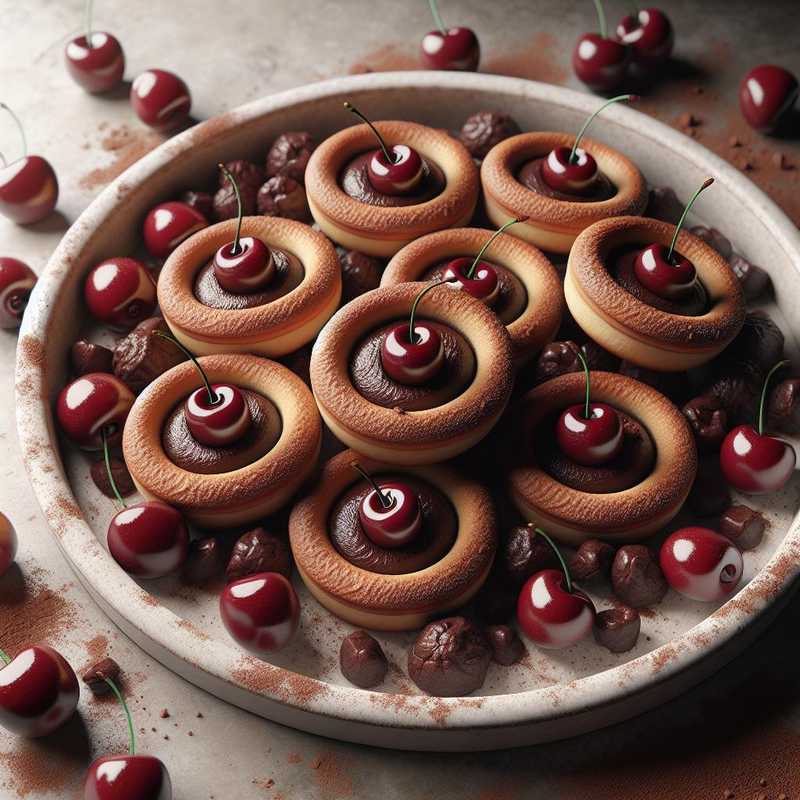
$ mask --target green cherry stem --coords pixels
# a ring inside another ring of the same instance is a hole
[[[623,101],[634,102],[638,99],[638,95],[630,94],[624,94],[610,98],[592,113],[586,120],[577,135],[572,148],[569,159],[569,163],[574,164],[577,160],[577,151],[580,141],[588,128],[595,118],[599,114],[608,106]]]
[[[92,49],[92,28],[93,6],[93,0],[87,0],[85,13],[86,35],[87,49]]]
[[[213,391],[209,380],[205,372],[194,354],[174,337],[161,331],[155,330],[154,334],[172,343],[182,351],[192,362],[198,371],[202,379],[208,394],[210,404],[215,405],[220,401],[220,397]]]
[[[230,171],[223,164],[219,162],[218,166],[233,187],[237,203],[237,225],[233,245],[231,251],[231,255],[237,255],[240,251],[240,239],[243,215],[243,208],[240,191],[238,183]]]
[[[607,25],[604,10],[600,0],[593,0],[597,14],[599,24],[600,34],[603,38],[607,38]]]
[[[6,667],[9,663],[10,664],[12,660],[4,651],[0,649],[0,662],[1,660]]]
[[[569,570],[559,548],[547,533],[539,527],[535,527],[534,530],[538,535],[541,535],[553,551],[559,561],[566,580],[567,591],[571,594],[573,590],[572,582]]]
[[[107,475],[114,494],[123,508],[127,508],[127,505],[124,500],[119,491],[111,469],[109,447],[108,441],[107,428],[103,427],[101,432],[103,448],[104,459]]]
[[[113,680],[104,676],[104,680],[111,690],[122,707],[127,721],[129,740],[129,754],[134,756],[136,751],[135,746],[135,736],[133,723],[131,714],[127,704],[121,692]]]
[[[790,363],[788,360],[782,360],[773,366],[765,378],[760,398],[758,417],[758,425],[757,429],[760,436],[764,431],[764,416],[766,404],[767,389],[772,376],[780,369]]]
[[[708,177],[704,182],[696,191],[684,209],[682,214],[676,226],[671,242],[667,256],[667,261],[671,262],[674,249],[679,233],[686,218],[691,208],[698,197],[703,191],[714,183],[714,178]]]
[[[528,220],[527,216],[520,217],[510,220],[493,233],[492,235],[481,248],[475,257],[466,275],[467,279],[472,279],[475,271],[483,255],[490,245],[506,230],[513,225]]]
[[[583,368],[585,376],[585,400],[584,419],[589,419],[590,415],[590,370],[585,358],[579,348],[576,354]]]
[[[409,342],[414,345],[416,338],[414,328],[416,312],[419,304],[421,300],[430,290],[443,283],[443,281],[435,281],[419,292],[419,293],[414,300],[411,309],[409,321]]]
[[[438,7],[436,0],[429,0],[430,9],[436,25],[442,35],[446,35],[447,31],[440,13]]]
[[[372,486],[378,497],[383,508],[388,510],[393,506],[393,502],[392,498],[385,495],[375,479],[355,461],[351,463],[352,468],[356,471]]]
[[[28,150],[26,137],[24,129],[20,120],[13,110],[8,105],[3,102],[0,102],[0,110],[6,111],[11,117],[17,126],[23,146],[23,152],[22,157],[26,157]]]
[[[344,108],[354,114],[366,124],[367,124],[377,138],[388,164],[394,164],[396,160],[390,153],[383,138],[374,125],[366,116],[350,103],[346,101],[344,103]]]

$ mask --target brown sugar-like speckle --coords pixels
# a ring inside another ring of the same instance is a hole
[[[105,186],[149,152],[164,141],[163,137],[155,133],[148,131],[131,130],[128,126],[123,125],[113,129],[101,140],[102,149],[113,154],[113,160],[107,166],[94,169],[83,177],[80,182],[81,188],[85,190],[94,190]]]
[[[244,656],[237,667],[231,673],[232,678],[250,690],[256,692],[276,695],[287,702],[295,702],[302,706],[307,704],[311,701],[330,690],[327,685],[312,678],[278,668],[249,656]]]
[[[348,759],[333,752],[323,752],[310,763],[311,768],[315,770],[314,779],[319,791],[319,795],[322,800],[335,800],[339,798],[349,798],[353,796],[354,788]]]

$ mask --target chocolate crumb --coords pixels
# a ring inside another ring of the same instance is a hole
[[[742,146],[741,140],[736,136],[731,136],[728,142],[729,146],[733,148],[738,148]]]
[[[766,525],[763,515],[759,512],[745,505],[734,505],[727,509],[721,517],[719,525],[719,532],[730,540],[741,550],[750,550],[756,548],[761,543]]]
[[[234,581],[252,574],[267,572],[276,572],[287,578],[291,577],[292,562],[288,545],[282,538],[262,527],[258,527],[241,535],[235,544],[226,571],[226,577],[228,581]]]
[[[526,654],[526,649],[520,637],[514,629],[506,625],[494,625],[488,627],[486,632],[492,649],[492,661],[504,666],[510,666],[519,661]]]
[[[166,719],[170,717],[170,713],[169,713],[168,709],[165,708],[161,710],[160,714],[160,718],[162,719]]]

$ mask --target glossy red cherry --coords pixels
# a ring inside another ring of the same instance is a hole
[[[794,448],[788,443],[779,438],[760,433],[751,425],[740,425],[729,432],[723,441],[720,452],[720,464],[723,474],[730,485],[741,492],[749,494],[760,494],[778,491],[787,483],[795,468],[796,456]]]
[[[156,206],[149,211],[145,219],[143,227],[143,236],[146,248],[150,254],[157,258],[164,259],[180,244],[198,231],[206,227],[208,223],[205,217],[193,208],[185,203],[177,201],[169,201]]]
[[[422,385],[433,379],[441,369],[444,363],[444,351],[441,338],[436,329],[424,322],[417,322],[414,326],[414,342],[411,341],[408,324],[400,324],[391,329],[384,338],[381,349],[381,360],[384,371],[395,381],[408,385]]]
[[[282,574],[267,572],[245,577],[229,584],[220,595],[220,610],[223,622],[230,635],[243,647],[259,656],[267,655],[284,647],[291,639],[298,627],[300,606],[298,598],[290,582]]]
[[[10,257],[0,257],[0,328],[9,329],[19,327],[31,292],[37,281],[37,277],[28,265],[17,259]]]
[[[62,429],[69,438],[84,449],[102,449],[103,431],[105,430],[109,443],[114,444],[120,440],[124,423],[135,399],[129,388],[120,380],[113,375],[106,373],[89,373],[78,378],[66,386],[59,395],[56,405],[57,419]]]
[[[144,319],[150,317],[156,305],[156,286],[150,272],[136,259],[120,257],[107,259],[94,267],[87,277],[84,286],[84,297],[90,313],[97,319],[116,328],[125,330],[133,328]]]
[[[541,647],[549,649],[559,649],[569,647],[587,636],[591,631],[595,614],[595,610],[591,600],[579,590],[568,591],[565,587],[565,576],[560,570],[546,569],[534,574],[524,585],[519,595],[517,606],[517,618],[519,626],[525,635]]]
[[[556,436],[559,447],[570,459],[584,465],[598,465],[608,462],[620,452],[622,445],[622,425],[618,412],[611,406],[604,403],[590,403],[588,416],[585,416],[586,410],[584,404],[577,404],[569,407],[560,415],[556,428]]]
[[[153,756],[143,755],[120,755],[97,758],[90,766],[84,786],[84,800],[172,800],[172,788],[169,774],[163,762]]]
[[[122,82],[125,66],[125,57],[119,41],[110,33],[98,31],[79,36],[69,41],[65,48],[65,59],[68,71],[73,80],[89,93],[105,93],[115,88]]]
[[[185,418],[190,432],[197,441],[208,446],[226,446],[238,441],[250,428],[251,418],[249,407],[241,391],[231,384],[218,383],[212,385],[213,403],[206,386],[196,389],[188,398],[185,405]]]
[[[732,594],[741,580],[743,569],[742,553],[726,538],[712,530],[701,527],[686,527],[671,534],[664,542],[660,551],[660,566],[668,582],[672,588],[691,599],[709,602],[720,601]]]
[[[573,52],[572,63],[575,74],[582,82],[595,91],[608,92],[618,89],[623,83],[630,56],[630,49],[619,42],[595,33],[588,33],[580,37]]]
[[[447,266],[442,275],[442,280],[454,288],[460,289],[490,305],[496,301],[499,293],[499,283],[496,269],[490,264],[480,261],[469,276],[474,259],[463,257],[453,260]]]
[[[275,274],[275,265],[271,251],[263,241],[254,237],[240,237],[238,249],[233,252],[234,242],[223,245],[215,254],[213,265],[215,277],[220,285],[228,291],[239,294],[245,294],[261,290],[271,282]]]
[[[428,0],[437,29],[426,34],[421,43],[421,59],[424,66],[429,69],[441,70],[472,71],[477,70],[480,58],[480,46],[477,36],[471,29],[464,27],[446,27],[439,12],[436,0]]]
[[[767,133],[776,129],[784,116],[793,106],[798,96],[799,81],[792,73],[780,66],[765,64],[756,67],[745,75],[740,86],[739,99],[741,112],[747,122],[755,129]]]
[[[16,556],[18,541],[15,529],[13,525],[6,515],[0,512],[0,578],[8,571]]]
[[[191,107],[191,96],[188,88],[184,81],[176,75],[168,71],[159,69],[150,69],[137,76],[132,85],[130,95],[130,102],[135,112],[144,123],[159,131],[168,131],[182,124],[188,117]]]
[[[1,663],[9,659],[0,654],[0,725],[15,734],[27,737],[38,737],[50,734],[62,725],[75,711],[79,697],[79,685],[74,671],[65,659],[51,647],[44,645],[34,645],[24,650],[3,667]]]
[[[639,9],[636,14],[626,15],[617,25],[616,34],[619,41],[632,49],[634,61],[638,67],[648,70],[665,62],[671,54],[674,46],[674,33],[672,25],[667,16],[658,8]]]
[[[163,577],[177,570],[187,558],[189,541],[188,532],[182,516],[176,509],[161,501],[153,500],[134,504],[118,512],[111,520],[107,534],[107,545],[112,556],[126,572],[137,577],[148,579]]]

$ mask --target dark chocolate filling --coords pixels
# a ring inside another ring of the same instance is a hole
[[[524,163],[517,173],[517,180],[527,188],[548,197],[558,200],[573,202],[596,202],[606,200],[617,194],[617,188],[606,175],[598,171],[597,179],[584,191],[579,193],[572,193],[564,192],[554,189],[547,184],[542,175],[541,167],[545,159],[538,158]]]

